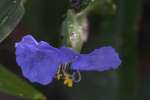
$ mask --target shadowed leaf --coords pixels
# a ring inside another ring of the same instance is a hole
[[[30,99],[34,100],[32,99],[37,100],[45,100],[45,97],[38,91],[31,86],[29,85],[18,77],[4,68],[4,66],[0,65],[0,91],[5,92],[11,95],[17,96],[29,99],[32,100]]]
[[[13,30],[19,22],[21,19],[24,13],[24,9],[23,4],[24,0],[0,0],[0,42],[2,42]]]

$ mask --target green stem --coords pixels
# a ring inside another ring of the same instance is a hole
[[[64,39],[63,44],[68,47],[73,48],[78,51],[80,51],[84,42],[86,41],[87,36],[88,32],[86,30],[88,23],[87,25],[87,20],[86,15],[78,16],[78,14],[77,14],[72,10],[68,10],[66,19],[65,20],[63,23],[62,28],[62,33],[64,37]]]

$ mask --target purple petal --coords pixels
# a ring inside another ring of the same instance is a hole
[[[92,52],[89,54],[84,54],[80,55],[80,58],[79,56],[73,64],[72,62],[72,69],[76,70],[87,71],[103,71],[111,69],[115,69],[118,68],[118,67],[121,63],[121,61],[118,55],[115,50],[112,47],[108,46],[110,47],[105,47],[97,49],[96,49]]]
[[[58,67],[60,63],[60,59],[58,59],[60,54],[59,55],[59,50],[51,46],[45,42],[43,41],[38,43],[31,35],[28,35],[24,37],[23,38],[20,42],[16,43],[16,60],[18,64],[21,68],[24,76],[25,77],[31,81],[32,82],[36,82],[45,85],[51,82],[55,76]]]
[[[62,57],[63,58],[61,58],[63,62],[61,63],[68,63],[73,62],[76,57],[80,55],[79,53],[75,51],[71,48],[61,47],[59,50],[61,51]]]
[[[29,45],[34,46],[38,44],[38,43],[31,35],[27,35],[23,37],[21,41],[22,44],[25,45]],[[19,44],[17,43],[14,45],[17,46]]]

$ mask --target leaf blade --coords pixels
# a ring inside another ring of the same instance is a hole
[[[1,9],[0,12],[0,42],[2,42],[14,29],[20,21],[23,16],[25,11],[23,6],[23,2],[25,1],[21,0],[1,0],[0,9]]]
[[[0,91],[5,92],[11,95],[17,96],[30,99],[34,99],[34,100],[36,99],[45,100],[45,98],[43,94],[42,94],[31,86],[29,85],[14,74],[5,69],[3,65],[0,64]]]

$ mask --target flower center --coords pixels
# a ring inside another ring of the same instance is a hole
[[[63,64],[59,66],[57,72],[56,77],[59,81],[61,78],[64,82],[64,85],[67,85],[68,87],[72,87],[74,83],[78,83],[81,79],[81,75],[79,71],[72,71],[70,68],[70,64],[66,63],[68,64]]]

